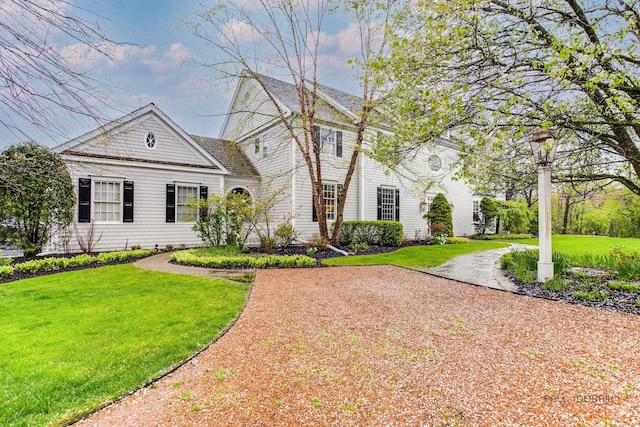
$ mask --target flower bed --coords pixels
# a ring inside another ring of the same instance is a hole
[[[29,277],[56,272],[86,268],[130,262],[156,253],[156,249],[136,249],[138,250],[108,252],[95,255],[81,254],[71,257],[46,257],[13,264],[9,261],[4,261],[0,266],[0,282],[5,282],[23,279]]]

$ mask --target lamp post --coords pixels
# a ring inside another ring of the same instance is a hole
[[[551,236],[552,232],[551,211],[551,163],[553,162],[556,148],[556,142],[552,132],[544,129],[536,129],[530,142],[534,158],[538,166],[538,181],[539,243],[538,282],[543,283],[553,279],[554,269],[552,259],[552,247]]]

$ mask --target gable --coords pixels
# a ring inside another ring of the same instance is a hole
[[[59,146],[56,150],[64,155],[68,155],[139,162],[186,166],[219,170],[226,173],[226,169],[221,163],[205,150],[154,106],[151,104],[146,107],[120,119],[114,121],[105,126]]]
[[[255,133],[257,133],[269,126],[279,121],[280,117],[272,101],[255,80],[248,78],[241,78],[239,82],[232,102],[224,122],[219,138],[225,140],[241,141]],[[281,108],[289,114],[290,112],[285,104],[280,104]]]
[[[256,76],[260,81],[247,76],[240,79],[220,135],[220,139],[240,141],[260,132],[282,119],[272,99],[267,95],[267,91],[275,100],[283,114],[287,117],[302,113],[296,88],[293,84],[285,82],[263,75]],[[318,122],[337,123],[353,123],[353,119],[348,110],[326,95],[319,89],[315,107],[316,111],[315,117]],[[355,98],[351,95],[344,94],[342,100]],[[350,107],[355,104],[352,100]],[[337,93],[332,94],[337,97]]]

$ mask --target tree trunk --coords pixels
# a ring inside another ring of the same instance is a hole
[[[570,201],[570,196],[567,194],[564,195],[566,201],[564,206],[563,221],[561,234],[565,235],[567,234],[567,230],[569,218],[570,206],[571,206]]]

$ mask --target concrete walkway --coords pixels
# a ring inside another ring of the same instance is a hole
[[[512,292],[516,290],[516,286],[502,273],[499,264],[500,257],[512,250],[536,249],[536,246],[516,244],[510,247],[476,252],[456,257],[444,264],[437,267],[421,270],[427,273],[437,276],[458,281]],[[180,265],[169,263],[171,253],[162,253],[153,256],[141,259],[135,262],[135,266],[143,269],[159,271],[177,274],[182,274],[222,278],[233,280],[248,274],[254,274],[256,270],[229,270]]]
[[[439,266],[423,270],[428,273],[438,276],[463,282],[512,292],[516,290],[516,286],[504,275],[499,265],[499,260],[501,256],[513,250],[536,249],[536,246],[517,244],[514,244],[510,247],[476,252],[456,257],[446,263]]]
[[[231,280],[237,279],[242,276],[255,273],[255,269],[236,269],[230,270],[181,265],[169,263],[171,254],[172,253],[166,252],[141,259],[134,262],[134,266],[143,269],[177,274],[181,274],[219,278],[223,278]]]

